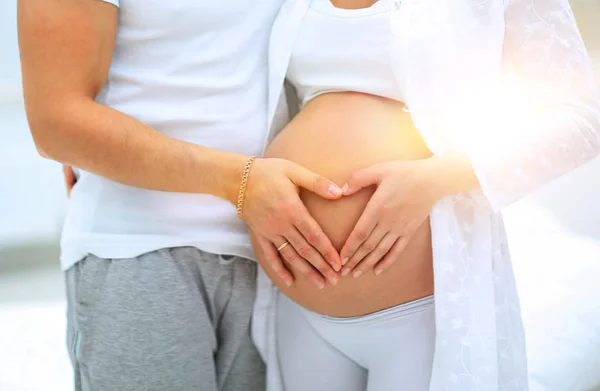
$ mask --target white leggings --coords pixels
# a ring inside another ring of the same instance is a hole
[[[435,332],[433,296],[427,297],[368,315],[349,318],[332,318],[306,310],[280,293],[278,303],[277,335],[278,341],[278,353],[285,391],[425,391],[429,389],[434,349]]]

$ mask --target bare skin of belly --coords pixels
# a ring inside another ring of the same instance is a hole
[[[418,160],[432,156],[411,121],[409,114],[402,111],[403,104],[375,96],[350,92],[322,94],[312,100],[276,138],[267,149],[265,157],[288,159],[330,179],[341,186],[354,171],[382,162],[397,160]],[[433,274],[430,224],[428,218],[417,231],[404,251],[389,269],[377,276],[371,271],[355,279],[352,274],[341,278],[335,286],[328,284],[321,291],[309,280],[287,265],[295,279],[294,284],[288,288],[263,262],[264,258],[259,247],[255,246],[256,255],[264,270],[278,288],[295,302],[312,311],[330,316],[341,317],[359,316],[395,306],[433,293]],[[310,213],[320,225],[335,247],[340,250],[354,227],[375,189],[367,188],[352,196],[333,201],[323,199],[307,191],[301,190],[300,196]]]

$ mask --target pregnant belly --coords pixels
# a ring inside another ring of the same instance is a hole
[[[291,160],[342,185],[353,171],[378,163],[395,160],[416,160],[425,158],[431,155],[413,125],[409,114],[402,111],[403,104],[371,95],[345,92],[324,94],[312,100],[276,138],[267,149],[265,156]],[[338,317],[358,316],[394,306],[433,293],[433,278],[430,223],[427,219],[412,238],[406,249],[388,270],[377,276],[371,270],[356,279],[350,275],[341,278],[336,286],[328,285],[320,291],[311,281],[288,266],[296,279],[291,287],[285,286],[271,270],[268,265],[263,265],[264,270],[283,293],[299,304],[315,312]],[[300,196],[309,211],[339,251],[354,227],[375,189],[367,188],[352,196],[334,201],[325,200],[307,191],[301,190]],[[256,256],[262,265],[263,255],[255,245]]]

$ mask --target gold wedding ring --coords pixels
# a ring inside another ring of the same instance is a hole
[[[287,242],[285,242],[277,248],[278,253],[279,252],[286,247],[289,243],[290,242],[285,241]]]

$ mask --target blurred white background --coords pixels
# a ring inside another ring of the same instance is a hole
[[[72,390],[69,364],[64,346],[65,310],[62,276],[59,269],[58,254],[58,241],[65,202],[65,194],[59,165],[38,157],[29,134],[23,108],[16,34],[16,0],[0,0],[0,391]],[[556,181],[536,194],[509,208],[506,214],[526,327],[532,391],[582,391],[600,388],[600,283],[600,183],[600,159]],[[600,77],[600,0],[572,0],[584,36]]]

